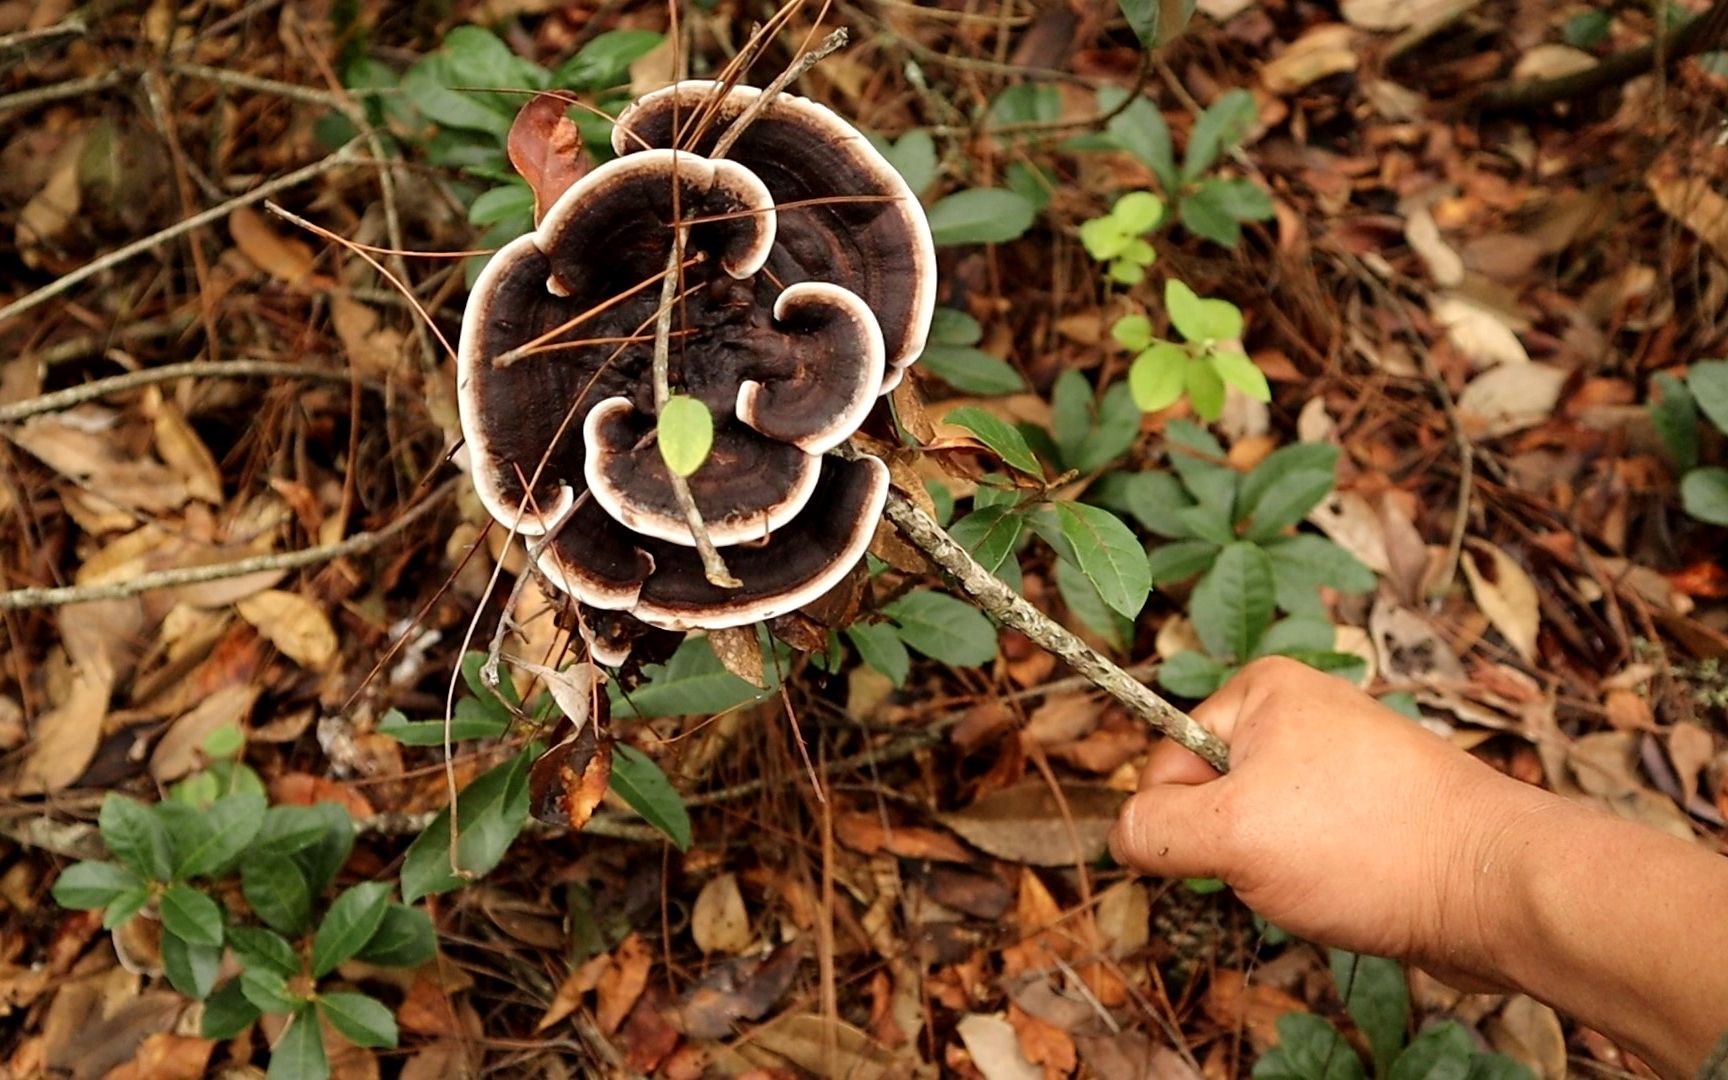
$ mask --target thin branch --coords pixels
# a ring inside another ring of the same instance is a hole
[[[121,599],[152,591],[232,578],[260,572],[295,570],[369,552],[389,542],[446,500],[465,478],[454,477],[382,529],[357,534],[337,543],[219,563],[146,573],[121,581],[92,585],[19,589],[0,593],[0,612],[51,607],[98,600]]]
[[[69,98],[81,97],[107,89],[118,84],[132,75],[129,71],[114,69],[96,75],[37,87],[0,97],[0,116],[10,112],[27,109]]]
[[[885,514],[909,541],[951,576],[956,586],[988,615],[1016,630],[1061,659],[1150,724],[1221,771],[1228,769],[1228,747],[1191,717],[1152,692],[1149,688],[1036,608],[975,561],[970,554],[909,499],[890,490]]]
[[[353,376],[348,370],[317,368],[302,363],[256,360],[190,361],[148,368],[94,381],[0,406],[0,424],[16,422],[34,416],[65,409],[110,395],[124,393],[158,383],[193,378],[279,378],[329,382],[349,385]]]
[[[152,249],[156,246],[228,215],[235,210],[265,200],[278,193],[353,161],[356,150],[362,140],[357,138],[321,160],[264,183],[251,191],[215,206],[98,258],[13,302],[0,309],[0,323],[37,306],[91,277]]]
[[[745,131],[788,85],[805,74],[817,63],[846,45],[849,39],[848,29],[840,27],[829,34],[817,48],[804,54],[771,82],[721,135],[708,156],[712,158],[723,158]]]

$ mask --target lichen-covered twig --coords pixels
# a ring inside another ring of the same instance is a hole
[[[885,514],[909,541],[949,575],[958,589],[985,613],[1027,637],[1062,660],[1144,720],[1221,771],[1228,769],[1228,747],[1191,717],[1152,692],[1144,684],[1036,608],[979,564],[968,552],[908,498],[890,490]]]

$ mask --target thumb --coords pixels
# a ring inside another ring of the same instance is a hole
[[[1232,831],[1220,790],[1229,778],[1197,785],[1160,784],[1149,787],[1127,800],[1109,837],[1110,852],[1116,861],[1150,875],[1178,878],[1203,877],[1228,878],[1235,867],[1229,839]]]

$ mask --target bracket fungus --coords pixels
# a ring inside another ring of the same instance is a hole
[[[646,95],[620,115],[612,134],[617,158],[588,172],[556,198],[535,230],[499,249],[478,278],[467,305],[458,353],[458,401],[477,494],[497,522],[528,537],[544,577],[579,601],[582,629],[596,661],[619,664],[640,632],[736,627],[796,611],[833,589],[856,566],[873,536],[887,495],[888,469],[876,457],[828,454],[847,440],[923,349],[935,301],[935,255],[924,211],[902,178],[856,129],[822,105],[784,93],[756,109],[756,88],[689,80]],[[652,371],[659,297],[680,227],[683,235],[669,344],[668,389],[701,400],[715,420],[712,450],[686,483],[707,534],[739,585],[717,586],[706,577],[694,534],[655,442],[657,407]]]

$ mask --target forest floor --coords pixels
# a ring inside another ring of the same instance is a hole
[[[942,243],[940,301],[979,325],[949,342],[954,382],[920,371],[927,417],[967,404],[1031,429],[1061,426],[1052,388],[1073,370],[1099,395],[1127,376],[1110,327],[1125,312],[1159,313],[1165,273],[1242,309],[1245,350],[1273,388],[1269,407],[1234,394],[1214,429],[1238,471],[1297,439],[1341,448],[1334,486],[1299,528],[1331,539],[1376,575],[1372,591],[1319,595],[1358,682],[1503,771],[1723,852],[1728,790],[1728,533],[1681,509],[1682,467],[1724,459],[1722,435],[1674,403],[1690,367],[1728,354],[1728,56],[1706,49],[1541,101],[1527,91],[1650,41],[1652,6],[1497,0],[1205,0],[1185,32],[1148,54],[1114,3],[806,2],[749,75],[765,84],[820,24],[853,36],[793,87],[889,140],[924,131],[924,202],[970,187],[1026,191],[1037,218],[1010,240]],[[115,929],[48,894],[72,861],[103,856],[97,816],[107,792],[198,803],[256,780],[276,806],[338,802],[359,832],[334,885],[411,879],[410,844],[459,788],[547,733],[524,727],[456,747],[379,728],[443,718],[452,694],[507,711],[457,674],[515,601],[511,654],[556,665],[580,653],[538,585],[511,593],[522,567],[448,455],[460,438],[452,368],[469,260],[355,251],[462,252],[496,245],[475,194],[503,179],[496,112],[464,132],[415,116],[416,64],[477,23],[543,73],[582,53],[619,82],[583,100],[614,103],[669,81],[676,51],[646,36],[613,59],[582,51],[609,31],[667,32],[667,5],[655,2],[214,0],[123,5],[0,0],[0,256],[0,1013],[0,1072],[86,1078],[260,1075],[283,1016],[207,1039],[148,910]],[[349,960],[328,976],[385,1002],[399,1034],[380,1050],[325,1028],[334,1075],[1132,1077],[1246,1077],[1293,1012],[1324,1016],[1367,1052],[1323,951],[1259,922],[1226,889],[1133,876],[1102,858],[1102,839],[1153,738],[1139,722],[1014,630],[985,643],[988,663],[947,662],[939,630],[901,663],[775,654],[780,692],[758,693],[706,649],[650,670],[611,732],[681,797],[648,818],[689,836],[681,850],[612,795],[582,832],[530,823],[492,872],[460,889],[425,889],[438,954],[407,968]],[[1251,121],[1214,167],[1272,197],[1234,246],[1166,226],[1148,285],[1113,285],[1077,233],[1125,191],[1162,189],[1153,166],[1105,139],[1111,87],[1146,95],[1184,148],[1203,109],[1236,87],[1252,93]],[[1602,1037],[1523,997],[1460,994],[1413,970],[1398,1032],[1447,1021],[1541,1077],[1653,1075]],[[1015,553],[1024,596],[1141,675],[1196,643],[1185,584],[1160,587],[1131,624],[1077,610],[1051,548],[1028,532]],[[725,63],[773,5],[717,0],[679,6],[680,62],[699,76]],[[991,463],[981,443],[943,424],[917,473],[964,504]],[[1142,416],[1100,472],[1155,468],[1181,406]],[[887,545],[865,611],[942,582]],[[500,63],[496,79],[439,86],[446,117],[510,85],[523,69]],[[255,895],[232,878],[200,884],[241,920]],[[242,577],[180,571],[258,558]]]

